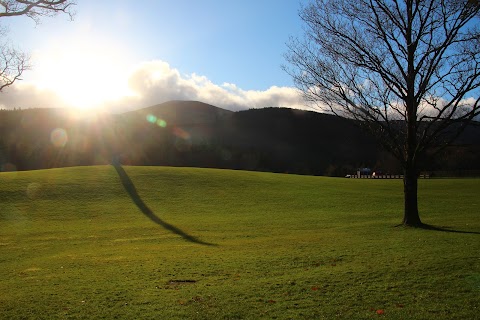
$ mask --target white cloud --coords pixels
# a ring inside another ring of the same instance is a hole
[[[215,84],[205,76],[194,74],[184,75],[164,61],[156,60],[142,63],[136,66],[125,80],[128,85],[129,91],[128,95],[120,96],[114,100],[101,101],[97,103],[107,110],[118,113],[125,111],[142,108],[172,100],[196,100],[234,111],[252,108],[275,107],[285,107],[305,109],[306,105],[301,95],[295,88],[273,86],[266,90],[244,90],[231,83]],[[20,83],[0,93],[0,106],[7,108],[20,107],[24,108],[35,107],[62,107],[67,105],[52,90],[42,90],[33,83]]]
[[[31,83],[23,82],[18,82],[13,85],[5,88],[0,94],[0,109],[10,109],[19,108],[23,109],[34,108],[60,108],[68,106],[56,93],[48,89],[43,89]]]
[[[422,100],[419,109],[418,114],[418,118],[424,117],[431,118],[444,119],[462,117],[471,113],[479,110],[480,106],[479,105],[478,100],[472,97],[464,98],[460,100],[456,100],[448,106],[449,101],[441,97],[430,96]],[[474,118],[478,120],[478,116]]]

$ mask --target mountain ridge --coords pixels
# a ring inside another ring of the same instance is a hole
[[[27,170],[80,165],[109,164],[114,157],[126,164],[139,165],[155,165],[209,167],[320,175],[342,175],[353,172],[360,166],[379,168],[383,171],[396,172],[400,170],[398,164],[377,145],[376,141],[358,128],[351,120],[317,112],[284,108],[253,109],[234,112],[196,101],[171,101],[120,114],[105,114],[77,119],[68,115],[68,111],[50,109],[46,110],[36,109],[9,111],[0,111],[0,165],[4,171],[9,168]],[[480,145],[478,129],[472,129],[459,146],[448,149],[444,157],[429,163],[424,170],[480,170]],[[52,141],[55,129],[57,135],[65,135],[63,144],[56,144]]]

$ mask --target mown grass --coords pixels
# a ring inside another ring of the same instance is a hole
[[[206,169],[150,167],[124,167],[144,204],[162,220],[209,245],[192,242],[154,222],[142,213],[122,184],[115,169],[110,165],[0,174],[0,318],[7,319],[319,319],[343,318],[368,319],[383,317],[390,319],[476,319],[479,313],[480,277],[480,179],[420,180],[420,208],[424,222],[456,232],[411,229],[395,226],[401,221],[402,203],[402,186],[400,180],[359,180]]]

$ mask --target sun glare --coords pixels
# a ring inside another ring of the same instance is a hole
[[[35,69],[35,82],[42,87],[53,91],[64,101],[67,106],[80,110],[90,110],[99,108],[105,101],[118,99],[129,94],[126,69],[119,60],[119,53],[110,48],[103,48],[85,43],[76,43],[72,45],[53,46],[46,52],[38,52],[34,57]]]

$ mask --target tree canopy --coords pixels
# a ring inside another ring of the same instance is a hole
[[[476,0],[373,0],[341,1],[316,0],[301,9],[300,16],[305,26],[305,34],[303,38],[292,39],[286,56],[291,66],[286,68],[307,100],[323,111],[358,120],[359,124],[375,135],[385,148],[400,161],[404,170],[405,209],[404,225],[422,225],[418,214],[417,195],[417,179],[419,159],[423,157],[428,150],[437,149],[452,142],[470,122],[480,116],[480,22],[480,3]]]
[[[2,22],[4,18],[25,16],[35,21],[35,23],[39,23],[42,17],[53,16],[59,13],[64,13],[73,18],[73,13],[72,8],[76,3],[71,0],[0,0],[0,23]],[[30,69],[29,59],[29,55],[14,47],[7,39],[8,29],[0,24],[0,87],[0,91],[11,85],[20,78],[24,71]]]

